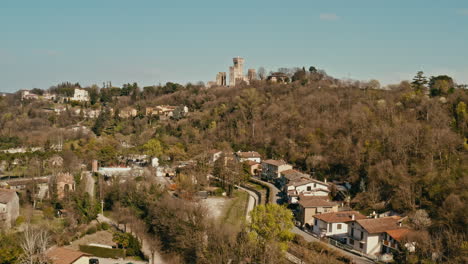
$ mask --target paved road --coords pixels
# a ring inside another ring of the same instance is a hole
[[[258,201],[260,200],[257,194],[256,193],[249,190],[240,186],[235,185],[237,188],[248,193],[249,194],[249,198],[246,213],[246,219],[249,223],[250,221],[250,213],[254,208],[254,207],[258,205]]]
[[[152,260],[152,255],[147,241],[143,237],[142,250],[143,254],[149,258],[149,263],[159,264],[163,264],[165,263],[162,258],[159,252],[155,252],[154,256],[154,260]],[[98,221],[101,222],[106,222],[112,225],[117,226],[118,226],[116,222],[115,222],[111,219],[99,213],[98,217]],[[129,226],[127,226],[127,232],[131,232],[131,230]],[[129,261],[125,262],[128,263],[128,262]]]

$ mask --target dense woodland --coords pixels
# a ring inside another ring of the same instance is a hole
[[[449,76],[439,76],[428,79],[419,72],[412,82],[405,82],[380,89],[377,81],[363,82],[337,80],[311,67],[310,71],[300,69],[291,74],[291,84],[272,83],[262,80],[232,88],[218,87],[207,89],[201,85],[167,83],[163,86],[140,87],[136,84],[126,84],[122,88],[110,87],[100,89],[96,86],[84,88],[90,92],[91,102],[73,105],[83,108],[104,109],[98,118],[90,119],[73,115],[69,110],[59,115],[41,110],[52,107],[52,102],[36,101],[21,101],[19,95],[0,98],[0,149],[22,146],[43,147],[45,151],[31,154],[0,154],[6,171],[17,175],[44,174],[51,171],[44,161],[56,152],[50,147],[59,142],[64,142],[64,170],[76,172],[80,163],[89,165],[92,159],[99,159],[105,164],[116,164],[120,155],[132,153],[147,153],[152,156],[167,157],[163,162],[173,162],[191,159],[211,149],[257,151],[267,158],[283,159],[319,179],[347,181],[352,184],[352,207],[364,212],[392,210],[410,216],[420,209],[427,211],[431,221],[415,227],[424,231],[417,254],[419,259],[430,259],[435,251],[444,262],[460,263],[467,258],[466,240],[468,221],[468,141],[468,91],[456,85]],[[261,252],[228,252],[233,248],[248,250],[241,229],[231,233],[213,232],[224,228],[200,223],[203,217],[195,207],[172,202],[155,187],[137,185],[121,190],[115,185],[106,200],[106,206],[113,208],[117,203],[136,211],[141,221],[146,221],[147,232],[154,234],[162,241],[159,247],[170,253],[179,255],[182,262],[199,263],[223,263],[231,257],[259,259],[264,263],[273,263]],[[187,105],[191,111],[187,118],[163,121],[143,115],[145,106],[162,105]],[[133,106],[140,112],[136,118],[120,119],[116,112],[127,106]],[[51,92],[70,96],[72,89],[80,84],[65,83],[50,88]],[[77,123],[88,127],[93,133],[73,133],[66,129]],[[206,230],[213,243],[203,250],[200,246]],[[187,219],[177,227],[167,224],[169,219]],[[158,195],[156,201],[153,196],[141,195],[146,192]],[[202,165],[192,173],[205,172]],[[112,115],[106,107],[113,107],[116,111]],[[38,161],[37,166],[30,168],[31,161]],[[264,244],[264,248],[281,244]],[[192,237],[184,244],[188,233]],[[123,141],[132,147],[123,147]]]

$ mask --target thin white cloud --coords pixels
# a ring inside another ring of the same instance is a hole
[[[319,17],[321,20],[328,21],[335,21],[340,19],[340,18],[337,14],[333,13],[323,13],[319,15]]]
[[[468,16],[468,8],[463,8],[465,9],[459,9],[457,10],[457,14],[464,16]]]

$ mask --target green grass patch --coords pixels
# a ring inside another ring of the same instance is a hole
[[[248,193],[247,193],[243,191],[235,190],[233,196],[230,200],[229,204],[225,207],[225,211],[223,219],[224,222],[236,226],[241,224],[245,219],[245,215],[248,201],[249,197]]]
[[[112,258],[116,259],[121,258],[125,258],[125,253],[123,249],[114,249],[98,247],[86,245],[79,245],[80,251],[81,251],[92,255],[97,257],[106,258]]]

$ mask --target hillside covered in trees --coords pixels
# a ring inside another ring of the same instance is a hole
[[[137,84],[130,84],[120,88],[85,88],[90,92],[91,102],[75,105],[82,108],[104,109],[113,106],[114,113],[104,110],[96,119],[73,115],[68,111],[61,115],[43,111],[51,103],[38,101],[22,101],[16,96],[0,98],[0,149],[23,146],[44,148],[46,154],[0,154],[1,159],[7,161],[6,167],[12,171],[19,156],[25,165],[32,159],[45,160],[52,145],[63,141],[67,159],[65,163],[72,167],[80,162],[88,165],[93,158],[109,164],[116,164],[118,155],[152,151],[153,155],[168,157],[167,162],[184,161],[212,149],[229,150],[255,150],[267,158],[283,159],[319,179],[346,181],[352,184],[351,206],[364,212],[392,210],[409,216],[419,209],[427,210],[431,222],[419,227],[427,232],[429,239],[421,238],[422,249],[421,256],[428,257],[435,247],[449,259],[461,259],[466,252],[468,181],[468,90],[455,87],[452,80],[441,76],[432,78],[429,83],[420,73],[413,81],[390,86],[386,89],[377,89],[375,82],[365,83],[337,80],[322,73],[299,70],[292,77],[292,82],[283,84],[260,81],[236,87],[216,87],[208,89],[201,85],[180,85],[171,83],[161,86],[139,88]],[[171,105],[186,105],[191,111],[185,118],[162,121],[143,114],[145,107],[158,104]],[[64,133],[63,129],[78,123],[89,128],[94,133]],[[131,118],[121,118],[115,113],[128,106],[136,108],[139,114]],[[51,88],[50,92],[70,94],[70,87],[79,84],[67,84]],[[31,171],[18,169],[16,173],[25,175]],[[122,141],[133,147],[123,147]]]

